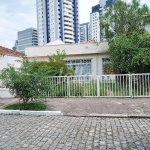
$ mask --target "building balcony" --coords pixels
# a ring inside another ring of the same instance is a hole
[[[74,35],[65,34],[64,36],[66,40],[67,38],[70,39],[74,39]]]
[[[64,26],[64,30],[70,30],[74,32],[74,27],[72,26],[73,27],[68,26]]]
[[[65,0],[63,1],[64,5],[74,5],[71,3],[73,2],[69,0]]]
[[[74,24],[72,22],[68,22],[64,21],[64,26],[67,25],[71,27],[74,27]]]
[[[66,8],[62,9],[65,11],[63,12],[67,12],[73,15],[73,10],[71,10]]]
[[[69,34],[73,35],[74,33],[72,29],[72,31],[68,30],[64,30],[64,34]]]
[[[68,21],[73,23],[73,21],[74,23],[73,18],[64,17],[64,21]]]
[[[74,40],[75,39],[64,39],[64,42],[67,43],[75,43]]]
[[[71,5],[64,5],[64,7],[72,10],[73,12],[73,6]]]
[[[64,11],[64,16],[68,17],[73,18],[73,14],[67,13],[69,12]]]

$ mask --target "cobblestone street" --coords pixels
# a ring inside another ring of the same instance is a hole
[[[68,149],[75,150],[150,150],[150,119],[139,119],[117,118],[79,117],[74,117],[52,116],[30,116],[0,115],[0,150],[11,150],[9,149],[18,150],[16,149],[23,150],[21,149],[30,150],[47,150],[45,149],[52,150],[70,150]]]

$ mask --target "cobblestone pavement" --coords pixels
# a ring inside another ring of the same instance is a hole
[[[45,149],[52,150],[70,150],[68,149],[75,150],[150,150],[150,119],[140,119],[118,118],[113,118],[79,117],[74,117],[52,116],[30,116],[0,115],[0,150],[11,150],[9,149],[18,150],[16,149],[23,150],[21,149],[28,150],[47,150]]]

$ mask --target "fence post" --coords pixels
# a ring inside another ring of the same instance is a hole
[[[132,74],[130,74],[129,77],[129,92],[131,99],[132,97]]]
[[[100,89],[99,80],[99,76],[95,76],[97,77],[97,96],[100,97]]]
[[[67,76],[67,94],[69,98],[70,96],[70,78],[71,77]]]

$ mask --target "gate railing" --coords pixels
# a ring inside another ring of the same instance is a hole
[[[146,73],[148,74],[125,74],[105,75],[85,76],[61,76],[49,77],[46,82],[49,86],[49,91],[46,93],[48,97],[99,97],[150,97],[150,73]]]

